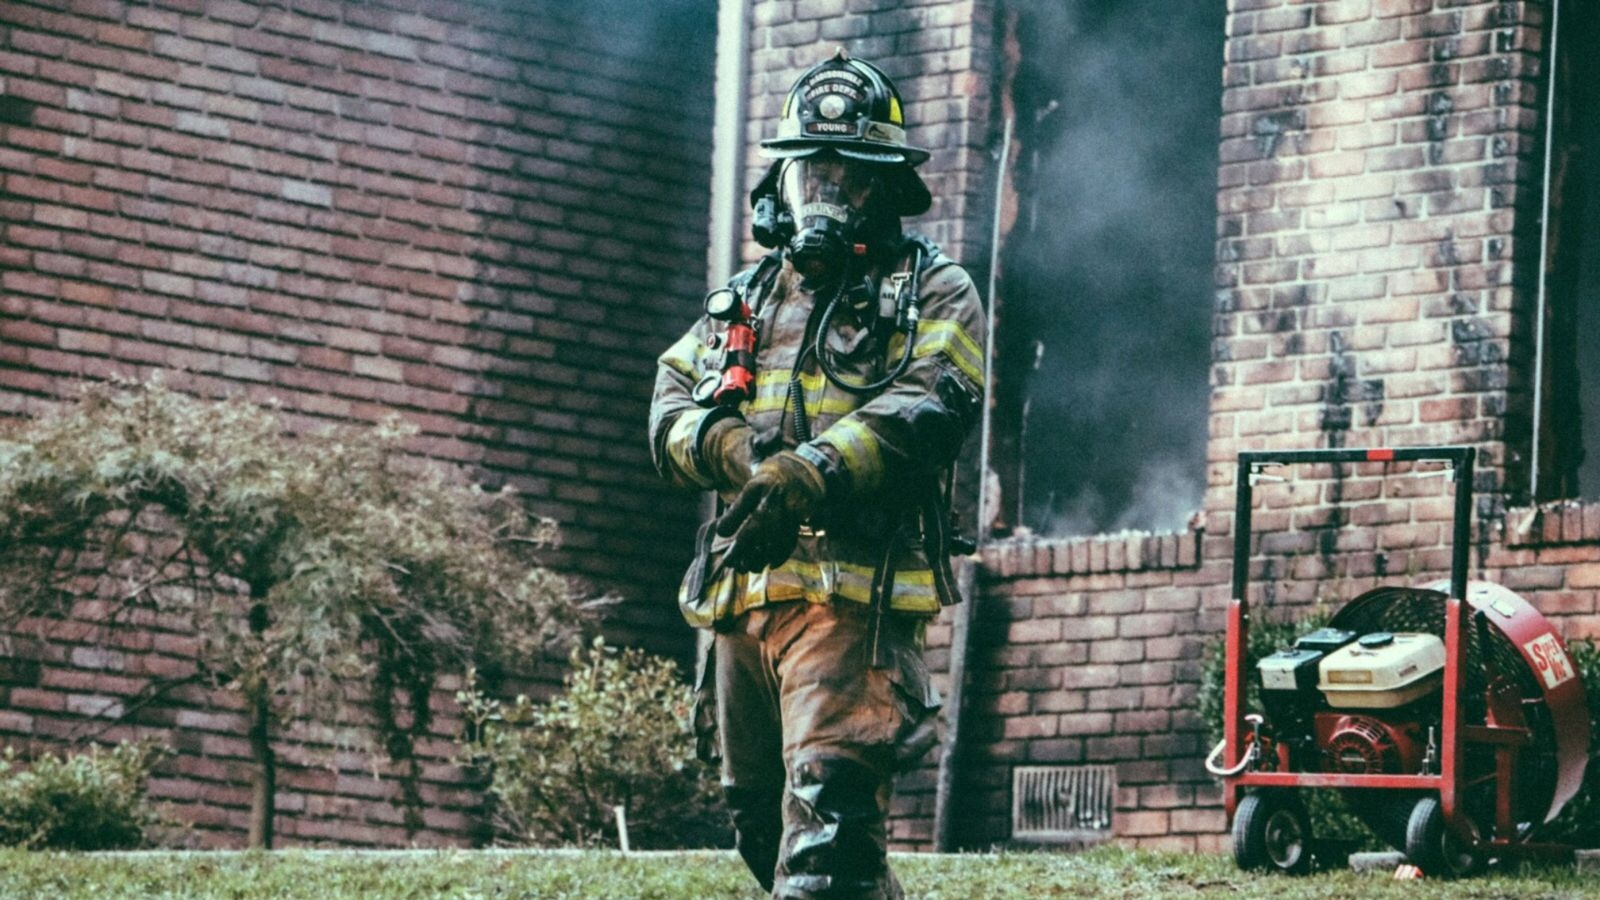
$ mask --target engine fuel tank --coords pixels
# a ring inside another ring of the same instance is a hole
[[[1443,641],[1433,634],[1376,632],[1367,635],[1328,654],[1320,663],[1318,687],[1330,707],[1342,709],[1392,709],[1416,701],[1441,687],[1445,657]]]

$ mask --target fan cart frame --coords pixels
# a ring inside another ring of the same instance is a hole
[[[1445,447],[1251,451],[1240,453],[1236,476],[1232,592],[1226,620],[1223,760],[1237,760],[1222,778],[1225,813],[1238,843],[1240,827],[1247,829],[1248,843],[1273,848],[1273,840],[1292,840],[1297,828],[1304,845],[1268,855],[1261,863],[1300,872],[1309,864],[1310,833],[1296,792],[1307,789],[1407,791],[1419,797],[1407,823],[1406,849],[1418,866],[1463,875],[1491,857],[1535,855],[1570,859],[1572,846],[1534,842],[1519,834],[1513,808],[1518,749],[1532,741],[1529,729],[1464,721],[1464,639],[1472,618],[1488,614],[1467,599],[1475,447]],[[1445,650],[1437,771],[1412,774],[1261,770],[1246,757],[1259,753],[1256,716],[1246,717],[1252,505],[1257,480],[1286,480],[1264,474],[1264,469],[1301,464],[1402,463],[1444,463],[1454,487],[1449,586],[1442,636]],[[1573,679],[1575,689],[1546,697],[1565,714],[1582,716],[1583,735],[1557,735],[1557,754],[1564,762],[1551,807],[1557,810],[1581,785],[1588,747],[1588,716],[1581,679]],[[1463,808],[1464,750],[1470,744],[1487,745],[1495,759],[1495,812],[1492,821],[1473,821]],[[1549,631],[1549,623],[1540,615],[1515,616],[1496,606],[1509,623],[1495,621],[1533,666],[1536,662],[1527,646]],[[1534,612],[1521,598],[1500,588],[1493,603],[1520,604],[1516,611]],[[1247,789],[1254,789],[1244,811],[1249,823],[1238,819]]]

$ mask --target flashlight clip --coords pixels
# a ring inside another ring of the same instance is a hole
[[[723,332],[711,334],[707,342],[708,347],[719,350],[718,364],[698,381],[691,392],[696,403],[705,408],[737,406],[754,396],[758,327],[742,288],[724,287],[708,292],[704,304],[705,315],[714,321],[723,323]]]

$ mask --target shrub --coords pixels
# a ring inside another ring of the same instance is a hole
[[[14,748],[7,747],[0,757],[0,845],[53,850],[101,850],[137,848],[146,844],[146,829],[162,823],[146,799],[147,780],[153,767],[166,752],[152,743],[123,743],[104,753],[98,748],[62,759],[52,755],[42,755],[25,768],[19,766]]]
[[[520,695],[509,706],[476,690],[458,694],[471,730],[460,742],[469,762],[489,767],[497,828],[505,838],[520,844],[587,846],[617,840],[614,806],[625,808],[631,846],[646,848],[725,845],[727,827],[717,784],[708,768],[697,760],[691,724],[692,690],[680,680],[675,663],[636,649],[616,650],[597,638],[586,652],[575,648],[563,692],[543,704]]]
[[[1267,620],[1259,615],[1253,616],[1250,624],[1244,672],[1249,676],[1260,659],[1293,644],[1297,638],[1325,625],[1332,614],[1326,608],[1319,606],[1302,619],[1283,622]],[[1222,739],[1223,730],[1226,636],[1216,640],[1206,657],[1198,697],[1199,712],[1207,726],[1212,744]],[[1259,679],[1247,677],[1245,711],[1260,711]]]

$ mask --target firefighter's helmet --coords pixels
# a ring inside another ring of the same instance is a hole
[[[776,136],[760,142],[764,155],[773,158],[790,158],[809,155],[823,149],[832,149],[845,156],[878,163],[904,163],[915,166],[929,158],[929,152],[906,144],[905,123],[900,96],[893,83],[878,67],[864,61],[853,59],[841,47],[832,58],[813,66],[798,79],[786,96]]]
[[[890,171],[887,200],[895,215],[917,215],[927,210],[932,202],[927,189],[913,168],[929,158],[929,151],[907,144],[902,100],[892,81],[876,65],[850,57],[842,47],[832,57],[810,68],[797,80],[786,96],[775,137],[761,141],[761,154],[780,162],[828,151],[857,160],[883,165]],[[776,164],[763,183],[776,177]]]

